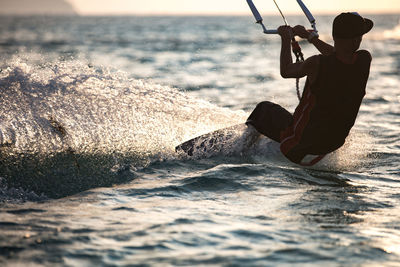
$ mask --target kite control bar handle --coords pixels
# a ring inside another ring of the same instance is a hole
[[[313,29],[312,30],[312,31],[317,32],[319,31],[316,28],[316,21],[315,19],[309,10],[302,1],[303,0],[297,0],[298,3],[300,7],[303,11],[305,15],[309,21]]]
[[[276,30],[267,30],[264,24],[263,25],[263,20],[260,14],[254,4],[252,0],[247,0],[247,2],[256,20],[256,23],[260,24],[262,26],[264,34],[278,34],[278,31]]]
[[[278,30],[264,30],[263,33],[268,34],[278,34]]]
[[[257,23],[261,25],[263,29],[263,33],[268,34],[278,34],[278,30],[268,30],[263,23],[263,20],[260,14],[254,4],[252,0],[246,0],[255,18]],[[298,3],[300,7],[311,24],[312,28],[312,30],[308,30],[308,31],[312,32],[310,31],[318,32],[316,28],[316,23],[315,19],[309,10],[302,1],[303,0],[297,0]]]

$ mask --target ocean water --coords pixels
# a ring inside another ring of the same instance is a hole
[[[184,141],[204,133],[243,122],[257,103],[264,100],[274,101],[293,111],[297,103],[294,80],[283,80],[279,74],[280,37],[263,35],[251,16],[227,17],[0,17],[0,266],[339,266],[398,266],[400,262],[400,15],[370,15],[376,24],[373,31],[364,37],[362,48],[370,51],[373,59],[366,95],[355,126],[343,147],[312,168],[304,168],[290,163],[280,154],[277,144],[265,138],[249,149],[243,149],[240,142],[219,153],[193,159],[175,152],[174,147]],[[321,38],[329,42],[332,16],[316,16]],[[306,57],[318,52],[306,42],[300,42]],[[303,16],[288,16],[290,24],[308,24]],[[282,23],[280,17],[265,17],[268,26],[275,27]]]

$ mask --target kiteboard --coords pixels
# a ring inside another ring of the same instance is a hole
[[[198,136],[182,143],[174,148],[176,152],[192,159],[197,159],[208,158],[216,156],[232,156],[255,155],[260,155],[276,159],[279,161],[290,162],[281,154],[280,150],[279,143],[261,134],[251,125],[248,126],[243,123],[218,130]],[[305,166],[312,166],[325,156],[307,155],[305,158],[306,162],[299,164]],[[312,161],[317,157],[319,159],[315,162]]]
[[[254,145],[261,136],[254,128],[243,123],[244,124],[239,124],[204,134],[184,142],[181,144],[175,147],[176,152],[185,154],[187,156],[196,158],[209,157],[217,155],[227,155],[239,153],[243,153]]]

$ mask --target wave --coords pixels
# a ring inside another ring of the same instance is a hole
[[[62,196],[92,187],[94,182],[97,186],[107,185],[127,179],[121,172],[132,178],[132,170],[145,166],[154,161],[176,158],[174,147],[183,141],[198,135],[244,121],[246,113],[218,107],[208,102],[192,98],[177,89],[131,78],[125,73],[103,68],[95,68],[81,61],[57,62],[42,64],[32,64],[20,58],[13,58],[0,73],[0,176],[5,178],[10,186],[19,186],[54,196]],[[54,191],[62,179],[66,183],[77,182],[80,186]]]

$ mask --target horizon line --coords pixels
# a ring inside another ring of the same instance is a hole
[[[100,13],[102,12],[94,13],[84,13],[76,12],[75,14],[49,13],[25,13],[27,14],[19,13],[0,13],[0,17],[3,16],[80,16],[85,17],[108,16],[112,17],[123,16],[183,16],[230,16],[252,16],[251,12],[233,12],[229,13],[209,12],[200,13],[192,12],[170,12],[166,13],[158,12],[144,13],[146,12],[134,13]],[[360,10],[359,13],[370,15],[400,15],[400,10],[396,10],[368,11],[364,11]],[[336,15],[340,13],[333,11],[317,11],[313,12],[314,15],[325,16]],[[286,14],[289,16],[294,16],[303,15],[303,12],[287,12]],[[275,13],[267,12],[262,15],[271,16],[281,16]]]

